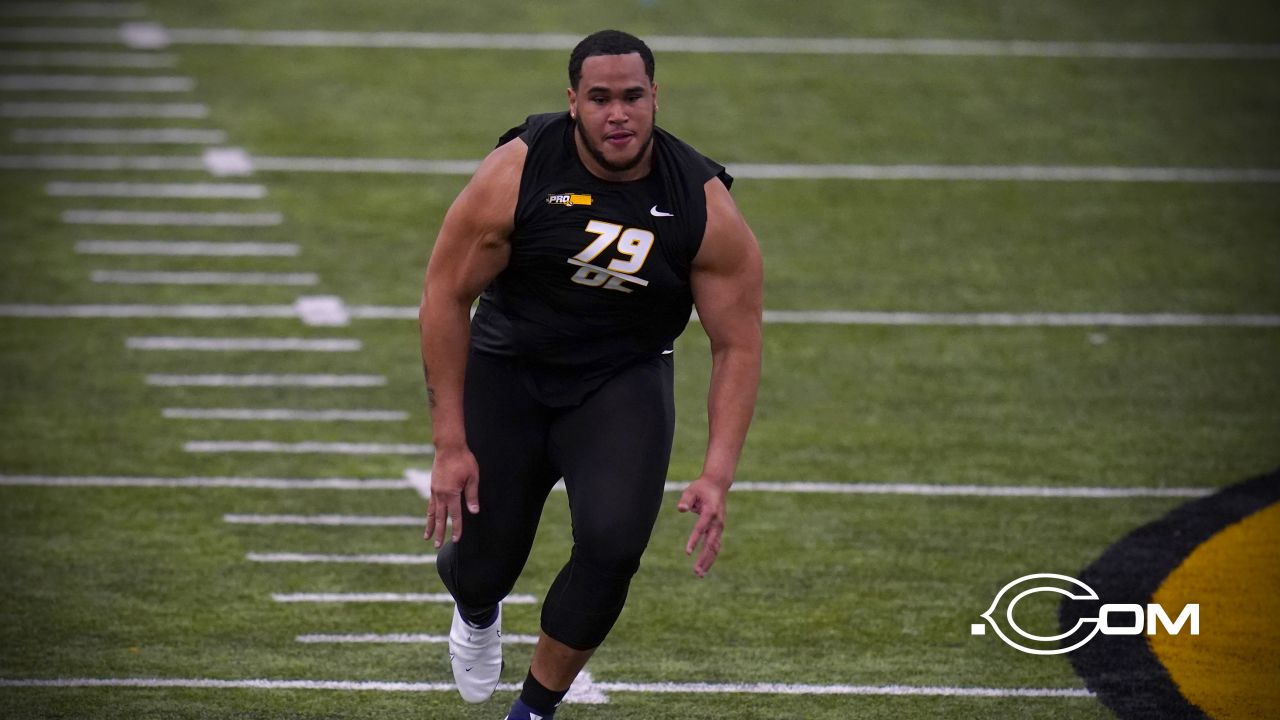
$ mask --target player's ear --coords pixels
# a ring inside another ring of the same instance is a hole
[[[658,109],[658,86],[656,82],[651,84],[651,90],[653,97],[654,107],[655,113]]]
[[[566,89],[569,108],[569,111],[571,118],[576,120],[576,91],[572,88],[568,88]]]

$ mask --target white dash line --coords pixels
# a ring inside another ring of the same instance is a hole
[[[283,222],[283,215],[277,212],[255,213],[225,212],[122,211],[118,210],[73,209],[64,211],[61,216],[62,222],[69,224],[128,225],[156,226],[255,227],[277,226]]]
[[[76,242],[75,251],[80,254],[93,255],[139,256],[191,256],[214,257],[293,257],[299,255],[299,245],[292,243],[221,242],[197,241],[121,241],[88,240]]]
[[[276,352],[353,352],[362,350],[362,342],[357,339],[335,338],[221,338],[158,336],[126,338],[126,348],[147,351],[197,351],[220,352],[253,351]]]
[[[263,553],[251,552],[246,554],[246,561],[263,563],[313,563],[354,564],[413,565],[435,564],[436,555],[391,554],[317,554],[295,553]]]
[[[308,441],[292,443],[287,443],[268,441],[193,441],[184,443],[183,448],[187,453],[269,453],[294,454],[373,455],[401,455],[420,456],[434,454],[434,446],[430,444],[390,443],[365,443]]]
[[[381,634],[365,633],[367,634],[314,634],[298,635],[295,639],[297,643],[312,644],[446,644],[449,639],[447,635],[412,634],[405,633]],[[538,640],[538,635],[516,634],[508,634],[504,632],[501,639],[503,644],[520,645],[535,645]]]
[[[280,515],[258,514],[225,514],[223,518],[224,522],[230,524],[261,525],[343,526],[370,527],[417,527],[424,525],[424,518],[416,516],[361,516],[326,514],[318,515]]]
[[[221,130],[186,129],[180,128],[132,129],[51,128],[19,128],[10,135],[13,142],[23,144],[86,144],[109,145],[148,144],[174,144],[213,145],[225,143],[227,138],[226,132]]]
[[[447,593],[292,593],[290,594],[272,594],[272,600],[282,603],[454,603],[453,597]],[[502,601],[506,604],[534,604],[538,601],[533,595],[511,594]]]
[[[317,478],[311,479],[252,477],[192,477],[170,478],[90,476],[38,476],[0,475],[0,486],[42,487],[111,488],[242,489],[298,490],[404,490],[408,487],[403,479]]]
[[[51,2],[6,2],[0,5],[0,16],[34,18],[128,18],[142,16],[146,11],[145,4],[129,2]]]
[[[194,375],[150,374],[145,377],[146,385],[168,387],[373,387],[386,386],[386,376],[355,374],[200,374]]]
[[[0,117],[15,118],[128,118],[203,119],[209,116],[209,106],[199,103],[88,103],[66,102],[0,102]]]
[[[126,182],[104,183],[80,182],[50,182],[45,185],[46,195],[57,197],[161,198],[204,199],[261,199],[267,195],[265,186],[258,184],[214,183],[134,183]]]
[[[35,51],[0,51],[0,66],[51,67],[83,67],[96,68],[109,67],[132,68],[171,68],[177,65],[177,57],[171,54],[136,52],[87,52],[71,51],[57,52]]]
[[[195,88],[195,80],[189,77],[168,76],[65,75],[0,74],[0,91],[37,92],[42,91],[65,92],[123,92],[130,93],[189,92]]]
[[[599,691],[674,694],[825,695],[1010,698],[1090,699],[1096,697],[1089,690],[1077,688],[971,687],[886,685],[831,685],[763,683],[638,683],[597,681],[593,684]],[[435,683],[387,681],[297,680],[172,678],[16,678],[0,680],[0,687],[76,688],[89,687],[126,687],[149,688],[301,690],[356,692],[452,692],[457,688],[451,683]],[[519,692],[520,684],[506,683],[497,687],[503,692]]]
[[[978,313],[883,312],[865,311],[790,311],[766,310],[763,314],[764,322],[772,324],[816,324],[886,326],[968,326],[991,327],[1086,327],[1095,326],[1118,327],[1280,327],[1280,315],[1252,314],[1219,315],[1176,313],[1135,314],[1131,313],[1060,313],[1044,312],[1012,313],[1000,312]]]
[[[280,286],[311,286],[318,283],[318,276],[314,273],[211,272],[193,271],[136,271],[96,270],[91,273],[91,282],[103,284],[150,285],[225,285]]]
[[[161,415],[168,419],[203,420],[306,422],[400,422],[409,419],[409,413],[401,411],[381,410],[303,410],[278,408],[258,409],[228,408],[164,408]]]

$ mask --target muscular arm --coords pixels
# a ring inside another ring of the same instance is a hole
[[[709,438],[703,472],[682,495],[678,507],[682,512],[692,510],[700,516],[685,548],[690,555],[701,539],[702,549],[693,567],[696,574],[704,577],[719,552],[725,517],[725,498],[733,478],[754,409],[761,365],[761,341],[763,264],[756,239],[723,184],[714,178],[706,184],[708,220],[703,242],[692,268],[691,283],[699,318],[711,342],[712,370],[708,397]]]
[[[461,501],[464,495],[471,513],[479,512],[477,488],[479,480],[475,460],[467,446],[463,418],[463,386],[470,341],[469,311],[474,300],[507,264],[522,167],[528,147],[521,140],[513,140],[490,153],[447,212],[428,264],[419,314],[422,354],[436,450],[424,540],[435,537],[435,547],[442,545],[447,517],[452,520],[454,542],[462,536]]]

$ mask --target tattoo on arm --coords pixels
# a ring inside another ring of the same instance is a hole
[[[434,409],[437,405],[435,393],[434,389],[430,383],[429,370],[426,364],[423,364],[424,378],[426,382],[428,403],[430,409]]]

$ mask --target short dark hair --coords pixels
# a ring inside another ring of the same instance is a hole
[[[646,74],[652,84],[655,72],[654,56],[649,48],[642,40],[628,33],[616,30],[602,30],[588,36],[578,43],[571,53],[568,68],[570,87],[576,90],[582,74],[582,65],[588,57],[603,55],[624,55],[637,52],[643,61]]]

